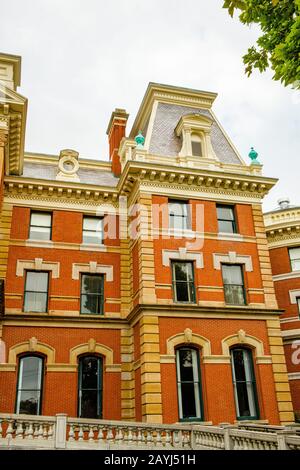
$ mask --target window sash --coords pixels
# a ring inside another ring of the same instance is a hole
[[[252,352],[245,349],[235,348],[231,350],[231,360],[232,372],[234,391],[236,411],[238,419],[257,419],[259,414],[257,404],[257,399],[256,384],[253,365]],[[236,365],[237,356],[234,352],[242,352],[245,379],[236,379]],[[243,407],[249,409],[243,411]],[[244,411],[248,411],[247,415]]]
[[[49,278],[49,272],[30,271],[26,271],[26,277],[24,293],[24,299],[23,312],[38,312],[43,313],[47,312],[48,302]],[[36,281],[33,280],[38,276],[40,280],[44,278],[46,286],[45,285],[44,290],[42,286],[39,290],[33,288]],[[33,273],[32,279],[29,278]]]
[[[103,218],[98,217],[84,217],[83,220],[83,226],[82,241],[83,243],[87,243],[102,244],[103,242]]]
[[[42,386],[43,370],[44,366],[42,358],[35,356],[27,356],[20,358],[19,365],[19,369],[17,389],[16,409],[16,413],[27,414],[33,414],[39,415],[41,412],[41,402]],[[35,358],[37,361],[37,387],[22,387],[24,379],[23,375],[24,369],[24,362],[31,358]],[[28,403],[29,409],[28,413],[26,409],[22,408],[22,397],[26,398],[26,396],[31,398],[31,402]],[[36,400],[35,405],[33,400]]]
[[[194,276],[193,267],[193,262],[180,262],[172,261],[172,281],[174,297],[174,302],[179,302],[194,303],[196,299],[195,290]],[[176,265],[184,266],[185,268],[186,280],[176,279]],[[180,290],[186,288],[186,299],[180,299]]]
[[[192,150],[192,155],[194,156],[201,157],[202,155],[202,148],[201,141],[193,140],[193,138],[191,142]]]
[[[289,254],[291,266],[292,271],[300,271],[300,247],[296,247],[294,248],[290,248],[289,250]]]
[[[169,214],[169,228],[173,230],[187,230],[190,228],[189,217],[188,202],[184,201],[169,200],[168,204]]]
[[[29,235],[29,239],[42,240],[51,240],[52,230],[52,214],[48,213],[38,212],[31,212],[30,220]]]
[[[219,232],[222,233],[236,233],[237,231],[236,220],[235,218],[234,207],[231,206],[227,206],[217,205],[217,215]]]
[[[198,353],[195,349],[189,348],[181,348],[176,350],[176,359],[177,381],[178,402],[179,408],[179,420],[189,420],[193,419],[202,420],[202,409],[201,386],[201,382],[199,364],[199,357]],[[181,362],[181,351],[190,351],[191,355],[192,363],[192,380],[183,380],[181,377],[181,370],[183,366]],[[194,400],[194,404],[188,403],[184,403],[184,392],[189,393],[189,397],[191,397],[191,389],[193,392]],[[190,410],[194,407],[195,412],[188,416],[186,414],[188,411],[188,407]]]
[[[102,392],[102,380],[103,362],[100,357],[90,356],[84,356],[79,359],[79,366],[78,371],[79,375],[78,400],[78,413],[79,417],[86,418],[102,418],[102,401],[103,397]],[[90,359],[97,362],[97,383],[96,387],[83,387],[83,375],[84,361],[90,358]],[[83,409],[84,405],[85,398],[89,396],[92,397],[93,401],[96,397],[96,402],[92,405],[96,405],[96,416],[86,416]]]
[[[299,319],[300,317],[300,297],[297,297],[296,300],[297,305],[298,309]]]
[[[244,282],[243,269],[241,265],[234,265],[222,264],[222,271],[224,294],[226,304],[235,305],[246,305],[246,294]]]
[[[103,315],[104,311],[104,275],[98,275],[82,274],[81,279],[80,310],[81,314],[94,315]],[[95,289],[94,285],[90,286],[88,285],[84,289],[84,283],[87,278],[97,279],[99,282],[98,287],[99,285],[99,291],[95,291],[90,289]],[[85,305],[85,304],[90,305],[90,310]]]

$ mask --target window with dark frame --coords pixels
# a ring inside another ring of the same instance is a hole
[[[42,396],[42,387],[44,366],[44,362],[42,358],[37,356],[25,356],[20,358],[19,363],[19,368],[17,389],[16,408],[15,413],[20,414],[39,415],[41,414]]]
[[[85,274],[81,274],[81,314],[86,314],[103,315],[104,311],[104,276],[100,274],[101,275]]]
[[[27,271],[26,274],[25,286],[24,297],[24,312],[37,312],[42,313],[47,312],[48,306],[48,296],[49,274],[48,272],[32,271]]]
[[[178,395],[179,415],[179,419],[183,421],[188,420],[203,420],[202,403],[201,381],[199,362],[199,354],[197,350],[189,347],[182,347],[176,350],[177,387]]]
[[[247,419],[258,419],[259,417],[256,385],[253,362],[252,352],[248,349],[236,347],[231,350],[231,361],[233,381],[235,401],[237,417],[238,420]]]
[[[83,228],[82,241],[83,243],[94,244],[102,244],[103,242],[103,218],[101,217],[96,217],[84,216],[83,219]]]
[[[52,214],[43,212],[36,212],[32,211],[30,218],[29,239],[40,240],[51,240],[52,222]]]
[[[174,301],[176,302],[195,303],[196,299],[195,291],[193,262],[173,261],[171,262],[172,274],[172,281],[173,285]]]
[[[292,248],[289,248],[289,254],[291,266],[291,270],[294,271],[300,271],[300,247],[296,247]]]
[[[169,199],[168,203],[169,215],[169,228],[173,230],[186,230],[190,228],[189,217],[189,208],[188,210],[189,205],[187,201],[177,200],[173,200]]]
[[[225,300],[226,304],[235,305],[246,305],[246,296],[244,282],[243,270],[242,265],[238,265],[222,264],[222,274],[223,278],[224,292]]]
[[[102,358],[95,356],[84,356],[79,358],[79,376],[78,385],[79,383],[78,392],[78,414],[80,418],[84,418],[97,419],[102,418],[102,377],[103,363]]]
[[[224,205],[217,205],[217,213],[218,225],[218,229],[220,233],[237,233],[237,228],[235,216],[234,206]]]

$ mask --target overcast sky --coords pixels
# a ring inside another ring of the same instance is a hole
[[[117,107],[125,108],[130,113],[128,134],[149,81],[218,92],[214,110],[225,129],[246,161],[250,147],[254,146],[264,167],[264,175],[281,178],[264,202],[264,210],[273,210],[279,197],[288,196],[293,204],[300,204],[299,178],[300,170],[300,97],[295,90],[285,88],[271,79],[271,72],[262,75],[256,73],[247,79],[241,57],[258,36],[258,29],[246,27],[240,24],[237,17],[231,19],[226,10],[222,9],[223,0],[51,0],[0,0],[1,23],[0,32],[0,51],[22,56],[22,83],[18,91],[29,99],[26,141],[26,151],[56,154],[63,148],[72,148],[80,152],[80,156],[105,160],[108,156],[106,129],[112,111]]]

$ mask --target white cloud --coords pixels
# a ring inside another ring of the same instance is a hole
[[[281,195],[288,195],[294,203],[300,203],[299,193],[297,189],[299,170],[299,117],[300,101],[293,91],[271,80],[271,72],[261,75],[257,72],[249,79],[245,77],[242,56],[258,35],[258,29],[244,27],[236,18],[232,20],[222,6],[222,1],[187,0],[183,2],[171,0],[154,0],[150,2],[133,0],[59,0],[17,0],[1,5],[0,43],[2,51],[22,55],[22,85],[19,91],[29,98],[29,105],[26,144],[27,150],[57,154],[61,148],[75,148],[82,156],[106,159],[108,149],[105,131],[111,113],[115,107],[125,107],[130,114],[129,128],[132,122],[148,83],[153,81],[219,92],[215,105],[215,111],[234,143],[245,159],[251,145],[256,148],[264,165],[264,174],[281,178],[266,200],[265,209],[272,209]]]

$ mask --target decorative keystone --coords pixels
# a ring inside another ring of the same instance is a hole
[[[252,146],[251,149],[248,155],[251,160],[251,165],[259,164],[260,166],[260,163],[258,159],[256,158],[258,158],[258,154],[254,149]]]
[[[138,135],[135,137],[135,141],[137,145],[137,148],[143,148],[145,140],[145,138],[142,134],[142,131],[140,130]]]

